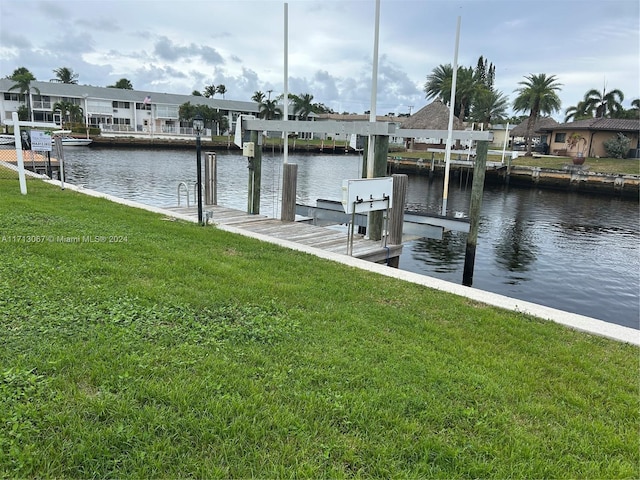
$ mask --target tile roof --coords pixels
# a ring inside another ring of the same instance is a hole
[[[625,131],[630,132],[636,132],[640,131],[640,119],[626,119],[604,118],[593,118],[591,119],[585,119],[556,125],[551,128],[554,130],[587,130],[608,131],[621,132]]]

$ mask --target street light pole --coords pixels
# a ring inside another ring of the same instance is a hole
[[[201,115],[197,114],[193,120],[193,126],[196,136],[196,149],[197,171],[197,192],[198,200],[197,198],[198,212],[198,222],[200,225],[204,225],[203,218],[202,199],[202,195],[201,150],[201,135],[204,129],[204,122]]]

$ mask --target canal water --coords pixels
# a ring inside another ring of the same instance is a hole
[[[640,222],[637,202],[616,198],[533,189],[522,189],[488,186],[484,193],[473,284],[477,288],[634,328],[640,328]],[[65,152],[65,170],[67,181],[120,197],[159,207],[178,205],[178,182],[194,185],[196,178],[196,160],[194,151],[133,149],[67,148]],[[317,198],[341,200],[342,179],[360,178],[361,158],[354,155],[296,155],[289,155],[289,162],[298,164],[297,202],[315,206]],[[446,231],[442,240],[421,239],[406,243],[400,262],[401,269],[458,283],[462,282],[466,234]],[[218,204],[246,211],[248,171],[246,158],[236,154],[218,152]],[[263,157],[260,214],[278,218],[283,156],[264,152]],[[408,191],[408,207],[439,213],[442,196],[442,180],[410,175]],[[471,181],[464,177],[450,182],[448,207],[451,212],[468,213]],[[183,190],[181,202],[187,201]]]

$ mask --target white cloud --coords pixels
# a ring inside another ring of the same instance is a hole
[[[195,0],[114,0],[102,2],[42,0],[38,1],[2,0],[0,7],[0,76],[9,75],[16,67],[28,67],[40,80],[49,80],[53,70],[65,65],[79,74],[80,83],[108,85],[123,77],[129,78],[137,89],[179,93],[202,90],[206,84],[226,84],[229,99],[249,100],[255,90],[283,92],[283,2],[272,0],[218,0],[214,2]],[[496,66],[496,87],[512,98],[518,82],[531,73],[555,74],[564,86],[560,94],[564,108],[578,102],[589,88],[600,88],[605,80],[608,87],[624,90],[626,101],[639,97],[639,8],[637,0],[541,0],[526,3],[507,0],[381,0],[380,55],[378,110],[383,113],[415,111],[426,103],[422,89],[426,77],[436,65],[452,62],[457,15],[462,16],[459,64],[473,67],[481,54]],[[311,93],[315,100],[340,111],[361,112],[369,109],[374,25],[374,0],[289,0],[289,82],[292,93]]]

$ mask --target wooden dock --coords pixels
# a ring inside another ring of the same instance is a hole
[[[347,231],[341,231],[325,227],[311,225],[303,222],[286,222],[261,215],[255,215],[224,207],[207,205],[203,207],[203,212],[211,212],[209,223],[232,226],[236,228],[274,238],[288,241],[334,253],[347,255],[348,243]],[[361,235],[355,233],[353,241],[353,257],[377,263],[396,265],[402,250],[402,245],[392,245],[382,246],[380,241],[367,240]],[[164,208],[166,210],[197,219],[197,206]]]
[[[51,173],[58,175],[60,165],[57,158],[53,157],[49,160],[45,154],[41,152],[29,151],[23,151],[23,160],[24,168],[38,174],[49,175],[49,168],[51,168]],[[17,155],[15,149],[0,149],[0,161],[10,166],[17,167]]]

